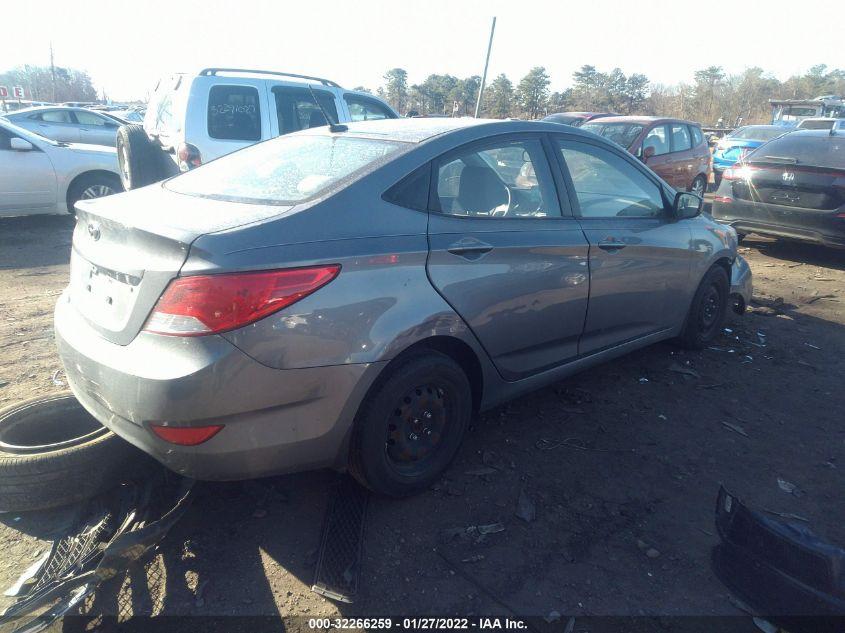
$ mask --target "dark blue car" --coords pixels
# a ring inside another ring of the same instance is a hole
[[[716,182],[718,185],[724,171],[738,162],[754,149],[761,146],[770,140],[788,131],[781,126],[769,125],[751,125],[738,128],[718,142],[713,152],[713,169]]]

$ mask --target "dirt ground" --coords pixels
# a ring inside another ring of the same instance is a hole
[[[806,517],[811,527],[828,539],[845,544],[845,503],[841,502],[845,467],[845,371],[845,253],[751,237],[742,249],[755,274],[755,301],[748,315],[732,319],[715,347],[694,354],[663,343],[591,370],[491,411],[475,421],[458,457],[441,482],[422,495],[403,501],[372,499],[367,524],[360,597],[354,605],[331,603],[310,591],[322,519],[334,473],[321,472],[242,483],[199,485],[193,507],[164,543],[157,563],[166,571],[166,594],[159,609],[172,614],[392,615],[449,614],[547,615],[734,614],[742,612],[709,567],[710,550],[717,540],[713,523],[715,497],[721,482],[751,506]],[[65,389],[51,329],[53,303],[66,281],[72,221],[69,217],[0,218],[0,406]],[[9,585],[45,548],[45,538],[61,526],[68,513],[0,514],[0,588]],[[469,541],[444,538],[444,529],[502,522],[505,530]],[[528,523],[514,515],[521,492],[535,508],[536,518]],[[780,490],[778,477],[797,486],[793,495]]]

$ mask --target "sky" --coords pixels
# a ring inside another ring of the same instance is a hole
[[[5,1],[0,9],[0,72],[22,64],[49,65],[49,44],[53,45],[56,64],[87,70],[98,89],[117,101],[145,97],[161,75],[209,66],[264,68],[326,77],[350,88],[361,85],[375,90],[387,69],[400,66],[409,72],[409,84],[419,83],[431,72],[465,77],[482,72],[492,16],[498,17],[488,77],[506,73],[515,83],[534,66],[546,66],[555,91],[570,86],[572,73],[585,63],[606,71],[618,66],[626,73],[643,72],[655,83],[672,84],[691,81],[694,71],[714,64],[733,74],[757,65],[780,79],[804,72],[812,65],[842,66],[843,23],[838,19],[823,19],[824,11],[806,10],[791,0],[674,0],[609,0],[571,3],[558,0],[357,0],[201,0],[109,0],[40,0],[36,3]]]

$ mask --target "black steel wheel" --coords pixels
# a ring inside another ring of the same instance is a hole
[[[472,409],[472,392],[466,374],[453,359],[437,351],[424,351],[400,360],[387,368],[387,374],[373,388],[362,406],[357,419],[350,454],[350,472],[364,485],[375,492],[396,497],[412,494],[430,486],[446,468],[458,450],[470,418]]]

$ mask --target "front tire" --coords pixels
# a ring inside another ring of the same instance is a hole
[[[702,349],[712,343],[723,326],[728,306],[729,292],[729,283],[727,274],[723,268],[716,265],[707,272],[701,282],[693,298],[683,331],[680,337],[681,344],[690,349]]]
[[[410,355],[388,370],[389,374],[375,386],[364,402],[357,417],[350,452],[350,473],[362,484],[374,492],[391,497],[403,497],[425,490],[442,474],[454,457],[461,443],[470,419],[472,410],[472,392],[468,378],[460,366],[448,356],[433,350]]]

